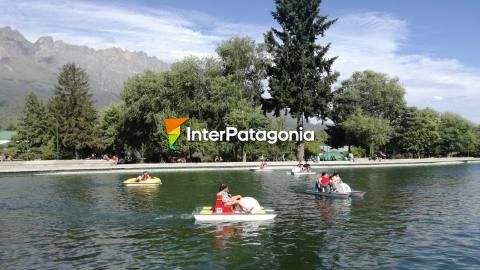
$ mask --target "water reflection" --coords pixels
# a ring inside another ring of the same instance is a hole
[[[4,177],[0,179],[0,257],[0,269],[119,269],[130,268],[159,269],[309,269],[427,268],[473,269],[480,265],[478,250],[480,243],[480,166],[475,165],[407,168],[338,169],[344,181],[356,189],[367,191],[364,200],[340,199],[308,195],[303,192],[313,188],[314,178],[289,176],[282,172],[257,173],[224,171],[168,173],[161,174],[163,184],[159,187],[124,187],[121,182],[129,175],[32,176]],[[213,204],[219,183],[228,182],[233,192],[256,198],[262,206],[275,209],[278,213],[277,219],[267,222],[247,222],[214,224],[195,223],[191,213],[194,207]]]
[[[254,246],[261,245],[261,239],[259,238],[263,233],[267,233],[273,229],[275,223],[274,220],[267,220],[267,221],[233,222],[227,222],[215,223],[195,221],[195,226],[197,226],[198,230],[205,232],[206,235],[210,235],[214,239],[212,247],[216,250],[221,251],[241,245],[250,245]]]
[[[159,187],[160,186],[146,185],[144,186],[124,186],[124,188],[127,193],[127,194],[135,196],[137,195],[141,195],[143,197],[152,197],[152,194],[158,193]]]
[[[214,245],[215,249],[220,250],[225,250],[229,241],[230,238],[235,236],[239,236],[241,228],[237,226],[230,224],[219,224],[221,225],[216,225],[214,236],[215,236],[215,240]]]

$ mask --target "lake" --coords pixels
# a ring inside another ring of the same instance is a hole
[[[367,191],[364,199],[347,199],[323,198],[303,193],[313,188],[315,176],[290,176],[283,171],[261,172],[238,171],[171,172],[152,173],[161,178],[163,183],[160,187],[124,187],[121,181],[136,175],[132,173],[68,175],[0,175],[0,269],[268,269],[383,269],[416,269],[421,268],[474,269],[480,267],[480,165],[466,165],[339,169],[341,176],[353,189]],[[265,207],[273,208],[279,213],[275,220],[267,222],[224,223],[216,224],[195,222],[191,213],[196,206],[212,205],[220,183],[229,183],[231,193],[254,197]]]

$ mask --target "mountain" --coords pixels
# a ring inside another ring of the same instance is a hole
[[[84,46],[71,45],[59,40],[54,40],[50,37],[42,37],[33,43],[29,41],[19,32],[9,27],[2,27],[0,33],[0,125],[10,122],[18,117],[23,107],[24,100],[28,93],[33,92],[42,99],[46,100],[52,95],[57,76],[61,67],[68,62],[74,62],[85,69],[90,79],[90,89],[96,102],[96,106],[99,108],[121,99],[119,95],[124,81],[138,73],[142,73],[146,70],[157,71],[164,71],[170,68],[168,64],[154,57],[147,56],[144,52],[132,52],[116,48],[97,50]]]

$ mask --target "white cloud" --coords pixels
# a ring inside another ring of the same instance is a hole
[[[215,47],[223,40],[236,35],[248,35],[261,42],[263,32],[269,29],[270,25],[258,25],[228,21],[197,12],[171,9],[153,10],[130,6],[119,6],[86,2],[56,1],[49,2],[0,0],[0,25],[9,25],[17,29],[33,41],[41,36],[49,35],[69,43],[89,46],[95,48],[118,47],[134,51],[144,51],[163,60],[171,62],[189,55],[205,56],[214,54]],[[426,55],[402,53],[402,46],[408,42],[409,27],[407,22],[387,14],[379,13],[358,13],[341,16],[327,33],[327,41],[332,41],[331,54],[340,56],[334,66],[341,74],[341,80],[349,77],[353,71],[370,69],[398,77],[407,91],[407,100],[409,104],[421,107],[429,106],[441,111],[450,110],[480,123],[480,115],[475,110],[479,102],[480,70],[465,66],[456,59],[436,58]]]
[[[0,25],[9,25],[21,31],[32,41],[43,35],[49,35],[66,42],[98,48],[118,47],[134,51],[144,51],[163,60],[171,62],[178,60],[190,55],[204,56],[211,55],[220,42],[234,35],[245,35],[255,33],[261,33],[264,27],[246,24],[238,24],[221,20],[198,12],[188,12],[173,10],[144,10],[134,7],[94,4],[86,2],[67,2],[55,1],[49,2],[27,1],[12,2],[0,0],[0,6],[8,8],[0,10]]]
[[[421,107],[431,107],[440,111],[452,111],[480,123],[480,114],[473,110],[480,102],[480,69],[468,68],[456,59],[436,58],[425,55],[406,54],[401,52],[402,45],[408,42],[408,26],[406,22],[385,14],[373,13],[363,13],[344,16],[331,28],[328,38],[332,43],[331,54],[340,56],[334,67],[341,73],[341,79],[347,78],[355,71],[369,69],[385,73],[393,77],[398,77],[407,91],[406,97],[409,104]]]

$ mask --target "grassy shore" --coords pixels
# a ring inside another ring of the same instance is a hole
[[[258,168],[260,162],[243,162],[187,163],[155,163],[133,164],[119,164],[115,166],[108,161],[100,160],[40,160],[36,161],[12,161],[0,162],[0,173],[95,173],[134,172],[145,170],[158,171],[225,170],[246,170]],[[355,162],[345,161],[323,161],[311,163],[313,169],[330,168],[361,167],[413,166],[439,165],[473,163],[480,163],[480,158],[459,157],[453,158],[436,158],[414,159],[399,159],[376,161],[365,159],[356,159]],[[282,162],[269,162],[269,169],[278,170],[287,170],[297,165],[297,161],[284,161]]]

